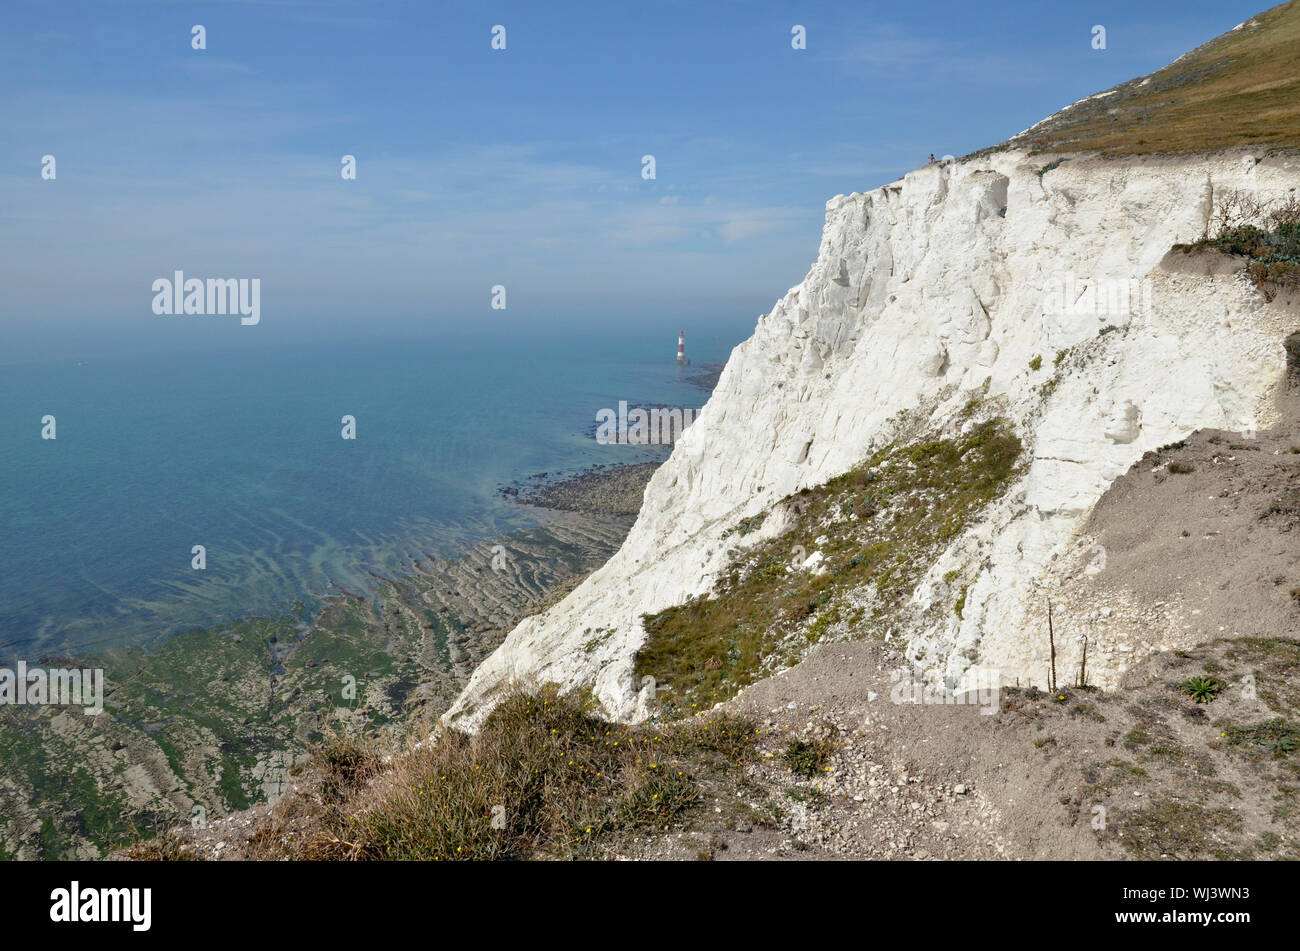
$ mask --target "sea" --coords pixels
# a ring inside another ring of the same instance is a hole
[[[709,395],[689,378],[701,364],[722,363],[743,334],[721,332],[691,337],[692,370],[675,365],[676,327],[620,333],[316,343],[263,351],[163,353],[0,365],[0,658],[76,655],[112,646],[152,646],[180,630],[259,615],[278,615],[338,591],[370,592],[378,577],[397,577],[428,556],[453,557],[467,546],[534,525],[535,518],[498,491],[544,471],[551,478],[589,467],[666,458],[667,448],[598,444],[590,434],[597,412],[621,401],[699,408]],[[355,439],[344,439],[345,417],[354,419]]]

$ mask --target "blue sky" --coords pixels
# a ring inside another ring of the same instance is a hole
[[[302,0],[11,2],[5,4],[0,58],[0,361],[92,355],[117,349],[280,344],[316,337],[500,332],[578,332],[657,322],[723,328],[738,340],[814,260],[827,198],[889,182],[935,153],[959,155],[1001,141],[1072,101],[1162,65],[1265,8],[1265,0],[1149,2],[765,2],[529,3]],[[260,277],[262,324],[155,317],[151,282],[179,268],[197,277]],[[508,310],[488,308],[493,284],[507,287]],[[48,153],[57,159],[57,180],[42,181],[39,162]],[[340,178],[342,155],[356,155],[357,180]],[[491,27],[506,26],[507,50],[491,50]],[[205,25],[207,50],[191,49],[192,25]],[[790,48],[794,24],[806,26],[807,50]],[[1107,49],[1091,49],[1094,24],[1107,27]],[[645,153],[656,158],[656,180],[640,177]]]

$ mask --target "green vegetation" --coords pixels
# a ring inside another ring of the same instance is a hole
[[[1041,181],[1045,174],[1056,169],[1068,159],[1058,158],[1048,163],[1038,170],[1037,175]]]
[[[805,803],[818,809],[830,801],[829,795],[819,786],[796,786],[786,788],[785,795],[794,802]]]
[[[1031,370],[1036,372],[1041,369],[1042,363],[1042,355],[1035,355],[1029,362],[1028,366]]]
[[[1237,670],[1250,674],[1259,699],[1281,714],[1293,717],[1300,716],[1300,640],[1282,637],[1257,637],[1222,640],[1224,658]]]
[[[1125,746],[1131,749],[1146,745],[1151,743],[1151,737],[1146,731],[1134,728],[1127,733],[1124,738]]]
[[[1182,684],[1182,692],[1187,694],[1197,703],[1209,703],[1213,701],[1223,688],[1223,684],[1220,680],[1206,676],[1191,678]]]
[[[1191,465],[1177,462],[1170,462],[1167,466],[1167,471],[1172,474],[1188,474],[1195,471],[1195,467]]]
[[[1121,841],[1136,858],[1153,859],[1164,857],[1187,858],[1210,855],[1223,859],[1236,857],[1216,841],[1227,834],[1240,832],[1244,822],[1238,812],[1225,808],[1207,808],[1193,802],[1164,798],[1143,809],[1126,811],[1120,821]]]
[[[775,665],[793,662],[809,644],[837,625],[847,625],[847,636],[867,636],[867,623],[903,609],[920,578],[946,544],[964,530],[989,502],[1001,495],[1016,474],[1022,445],[1005,419],[997,418],[973,424],[965,436],[947,437],[934,433],[885,445],[856,468],[816,488],[804,490],[780,502],[794,522],[785,534],[758,544],[740,555],[712,594],[643,618],[648,637],[636,657],[636,677],[650,676],[672,688],[673,701],[664,701],[663,716],[685,714],[730,697]],[[825,570],[816,574],[796,568],[790,551],[824,534],[828,540],[820,546]],[[979,405],[973,400],[964,415],[969,420]]]
[[[823,611],[809,624],[806,636],[810,642],[816,643],[836,624],[844,619],[839,605],[832,605],[827,609]]]
[[[265,770],[304,757],[340,707],[351,709],[349,729],[368,734],[396,734],[424,727],[405,705],[401,685],[431,678],[418,655],[425,634],[413,611],[396,608],[400,596],[394,587],[385,593],[385,620],[380,622],[369,598],[341,597],[326,604],[310,628],[296,612],[277,618],[253,618],[182,632],[149,651],[129,647],[78,660],[82,665],[105,668],[109,694],[104,712],[94,718],[72,717],[64,728],[55,728],[54,708],[30,708],[0,724],[0,812],[22,817],[7,826],[7,851],[49,858],[108,851],[190,818],[191,804],[200,806],[211,820],[266,800]],[[159,796],[142,807],[140,776],[183,795]],[[433,625],[434,654],[446,652],[446,626]],[[356,699],[343,697],[344,676],[356,678]],[[87,755],[107,745],[112,756]]]
[[[299,775],[306,794],[285,797],[249,841],[250,857],[261,859],[337,859],[484,860],[541,857],[558,858],[604,857],[609,847],[631,832],[682,826],[702,806],[705,784],[736,773],[755,758],[756,732],[751,722],[720,714],[672,727],[634,727],[608,723],[594,714],[594,701],[547,686],[534,693],[512,692],[495,708],[474,738],[452,731],[438,734],[430,744],[384,759],[374,747],[343,738],[316,751]],[[148,857],[178,852],[175,844],[142,843],[132,854]]]
[[[1279,717],[1267,722],[1248,726],[1228,725],[1223,733],[1231,746],[1247,744],[1259,746],[1276,758],[1281,758],[1300,748],[1300,726]]]
[[[1109,93],[1077,104],[1058,119],[1049,120],[1014,142],[1038,152],[1099,151],[1109,155],[1199,151],[1266,145],[1300,148],[1300,71],[1296,67],[1295,49],[1300,48],[1300,4],[1287,3],[1251,18],[1248,25],[1217,38],[1149,76],[1140,77],[1115,87]]]
[[[425,621],[433,637],[435,656],[444,668],[449,670],[452,666],[450,647],[452,633],[461,633],[462,625],[452,616],[442,617],[428,609],[424,609]]]
[[[1268,300],[1272,300],[1280,289],[1300,287],[1300,200],[1294,194],[1283,200],[1267,202],[1243,192],[1229,191],[1219,196],[1212,217],[1207,223],[1206,234],[1196,243],[1175,245],[1174,249],[1189,253],[1196,250],[1208,249],[1247,258],[1247,274]]]
[[[1079,703],[1070,708],[1071,716],[1079,716],[1097,722],[1105,722],[1106,718],[1098,711],[1094,705],[1086,703]]]
[[[816,741],[790,740],[783,759],[794,775],[805,778],[812,778],[827,770],[833,746],[830,742],[824,740]]]
[[[737,525],[723,533],[724,538],[734,533],[742,537],[747,535],[761,527],[767,516],[768,512],[762,512],[755,515],[742,519]]]
[[[1115,726],[1103,745],[1128,749],[1134,761],[1082,764],[1082,801],[1104,804],[1111,818],[1106,827],[1135,858],[1220,859],[1258,857],[1260,840],[1267,840],[1270,859],[1300,858],[1300,838],[1296,834],[1297,777],[1300,773],[1300,728],[1293,703],[1300,691],[1296,675],[1300,667],[1300,642],[1289,638],[1233,637],[1157,656],[1150,685],[1164,684],[1164,690],[1142,690],[1119,710],[1122,697],[1098,694],[1095,700]],[[1244,698],[1264,701],[1273,711],[1261,718],[1254,704],[1226,703],[1232,684],[1241,683]],[[1160,673],[1178,671],[1176,682],[1165,680]],[[1219,717],[1212,724],[1206,708],[1210,704]],[[1264,805],[1264,810],[1242,808],[1249,803]]]
[[[1084,778],[1090,795],[1102,797],[1112,794],[1116,789],[1129,787],[1148,782],[1150,778],[1147,772],[1139,765],[1117,758],[1103,763],[1098,763],[1084,771]]]
[[[969,585],[964,585],[961,589],[958,597],[954,605],[954,612],[959,619],[963,616]]]

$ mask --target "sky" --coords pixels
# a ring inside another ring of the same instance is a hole
[[[50,3],[6,0],[0,37],[0,363],[152,350],[291,345],[306,340],[616,332],[627,324],[706,327],[740,339],[815,260],[827,199],[890,182],[934,155],[962,155],[1006,139],[1073,101],[1159,67],[1266,8],[1267,0],[828,2],[709,0],[637,2],[404,2],[400,0],[229,0],[204,3],[119,0]],[[154,315],[152,283],[177,271],[199,278],[259,278],[261,322]],[[355,156],[356,179],[341,176],[343,155]],[[496,285],[506,287],[505,310],[490,307]],[[493,49],[493,27],[505,27],[505,49]],[[204,27],[206,49],[193,49],[195,24]],[[41,177],[45,155],[55,158],[55,178]],[[804,27],[806,49],[792,46],[794,26]],[[1096,25],[1106,29],[1106,49],[1093,48]],[[646,155],[654,156],[654,178],[644,177]]]

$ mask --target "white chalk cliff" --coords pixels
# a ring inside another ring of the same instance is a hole
[[[962,614],[931,612],[928,622],[894,631],[917,663],[952,686],[978,664],[1040,683],[1044,653],[1041,590],[1055,563],[1087,550],[1082,524],[1106,488],[1146,452],[1206,426],[1238,431],[1267,426],[1270,398],[1285,371],[1283,340],[1297,321],[1233,269],[1175,266],[1170,246],[1202,237],[1215,195],[1234,188],[1268,199],[1300,188],[1300,158],[1241,151],[1198,156],[1101,158],[1030,155],[1012,141],[1007,149],[916,170],[895,184],[830,200],[818,258],[803,281],[759,319],[753,336],[735,349],[709,402],[647,486],[642,512],[620,551],[560,604],[519,624],[473,676],[443,722],[473,731],[508,683],[546,681],[591,689],[610,717],[634,721],[647,710],[632,664],[645,635],[641,617],[707,592],[729,559],[720,534],[799,488],[818,485],[856,465],[889,435],[888,420],[904,408],[943,425],[978,391],[1002,400],[1026,447],[1025,475],[935,562],[915,592],[918,607],[939,596],[942,574],[959,564],[981,565]],[[1131,642],[1134,651],[1113,655],[1102,643],[1088,661],[1094,682],[1109,686],[1145,647]]]

